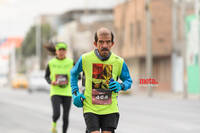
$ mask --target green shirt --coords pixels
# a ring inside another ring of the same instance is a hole
[[[73,65],[73,60],[68,58],[66,58],[62,60],[56,59],[58,58],[52,58],[54,59],[50,60],[48,64],[49,64],[50,74],[50,78],[52,82],[56,81],[62,83],[66,85],[51,85],[50,93],[51,97],[53,95],[72,96],[71,92],[70,77],[70,70],[72,69]],[[67,82],[67,86],[66,84]]]
[[[117,99],[118,93],[110,92],[108,89],[108,85],[111,77],[115,80],[120,76],[123,64],[123,59],[119,57],[112,53],[109,59],[105,61],[101,61],[95,54],[93,50],[92,52],[84,54],[82,57],[82,67],[85,74],[86,81],[85,86],[85,90],[84,94],[86,98],[84,101],[83,107],[84,113],[89,112],[91,112],[97,114],[107,114],[119,112]]]

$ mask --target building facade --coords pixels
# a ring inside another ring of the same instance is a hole
[[[147,49],[146,48],[147,39],[146,38],[146,28],[147,30],[146,23],[147,22],[146,15],[146,7],[145,0],[131,0],[116,6],[114,10],[114,28],[117,36],[116,40],[116,44],[115,52],[119,55],[125,58],[130,70],[131,75],[135,83],[134,87],[140,88],[141,89],[145,89],[145,87],[141,87],[139,81],[141,78],[145,78],[147,76],[146,73],[145,61]],[[172,0],[151,0],[150,7],[151,14],[152,18],[151,23],[152,46],[153,64],[152,77],[158,81],[158,85],[153,88],[157,91],[171,91],[172,64],[171,58],[172,52]]]

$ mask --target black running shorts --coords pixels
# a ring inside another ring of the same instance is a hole
[[[101,131],[110,131],[114,132],[114,131],[117,127],[119,119],[119,113],[115,113],[103,115],[99,115],[92,113],[85,113],[84,116],[85,121],[87,128],[87,130],[89,133],[93,131],[99,131],[101,128]]]

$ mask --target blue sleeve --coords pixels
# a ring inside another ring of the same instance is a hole
[[[132,82],[131,76],[130,76],[128,68],[125,62],[123,64],[121,73],[120,78],[123,82],[124,83],[122,83],[124,87],[123,90],[127,90],[131,88]]]
[[[74,91],[79,91],[78,84],[78,77],[80,72],[82,72],[82,56],[81,56],[75,65],[71,70],[71,78],[70,82],[71,82],[72,93],[76,92]]]

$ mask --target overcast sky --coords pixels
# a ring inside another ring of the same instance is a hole
[[[60,14],[66,11],[71,9],[88,7],[89,8],[99,8],[101,7],[106,8],[115,6],[118,3],[123,1],[125,0],[0,0],[0,38],[12,36],[25,36],[25,35],[29,28],[35,21],[36,16],[40,14]]]

